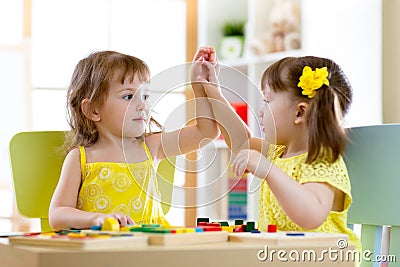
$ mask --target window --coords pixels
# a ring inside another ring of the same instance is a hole
[[[1,125],[7,125],[0,133],[0,171],[0,191],[2,203],[8,207],[0,210],[0,232],[10,231],[11,224],[5,219],[11,216],[13,197],[11,186],[11,174],[8,156],[8,145],[11,138],[17,132],[27,130],[60,130],[69,129],[66,121],[65,102],[66,90],[74,68],[78,61],[92,52],[106,49],[134,55],[144,60],[150,67],[153,76],[166,69],[185,62],[186,32],[186,0],[62,0],[58,1],[46,0],[32,0],[31,20],[24,16],[24,0],[9,1],[0,0],[0,23],[8,27],[0,27],[0,70],[2,77],[3,96],[0,103]],[[165,101],[160,101],[155,108],[164,114],[173,108],[168,102],[181,103],[185,98],[182,92],[167,96]],[[181,221],[171,221],[174,225],[183,222],[183,211],[176,211],[181,214],[176,214],[171,208],[170,217]],[[153,91],[152,96],[153,100],[164,93],[161,91]],[[31,34],[23,34],[24,27],[30,29]],[[164,118],[157,118],[161,123]],[[185,114],[181,115],[183,122]],[[179,182],[183,179],[174,179]],[[12,113],[13,117],[7,115]]]

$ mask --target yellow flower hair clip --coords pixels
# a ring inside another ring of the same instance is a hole
[[[327,70],[327,67],[320,68],[316,68],[315,71],[312,71],[311,67],[307,66],[303,67],[303,72],[299,80],[298,87],[300,87],[303,89],[302,92],[303,95],[307,95],[309,99],[310,98],[314,97],[316,93],[316,90],[320,88],[323,84],[329,86],[329,81],[327,78],[329,74]]]

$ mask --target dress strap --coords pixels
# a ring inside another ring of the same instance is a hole
[[[80,154],[80,160],[81,166],[82,178],[84,173],[86,161],[86,155],[85,150],[83,146],[79,146]]]
[[[141,142],[141,144],[145,151],[148,158],[151,162],[153,162],[151,154],[149,149],[145,142]]]

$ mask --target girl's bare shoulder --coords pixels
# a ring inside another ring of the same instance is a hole
[[[147,146],[149,149],[151,156],[152,154],[153,159],[158,157],[159,152],[161,144],[162,136],[162,132],[155,132],[157,133],[152,133],[147,135],[144,137],[144,141]]]

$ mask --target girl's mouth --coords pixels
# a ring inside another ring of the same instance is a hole
[[[139,117],[141,118],[134,118],[133,121],[140,122],[141,121],[145,121],[145,118],[143,117]]]

